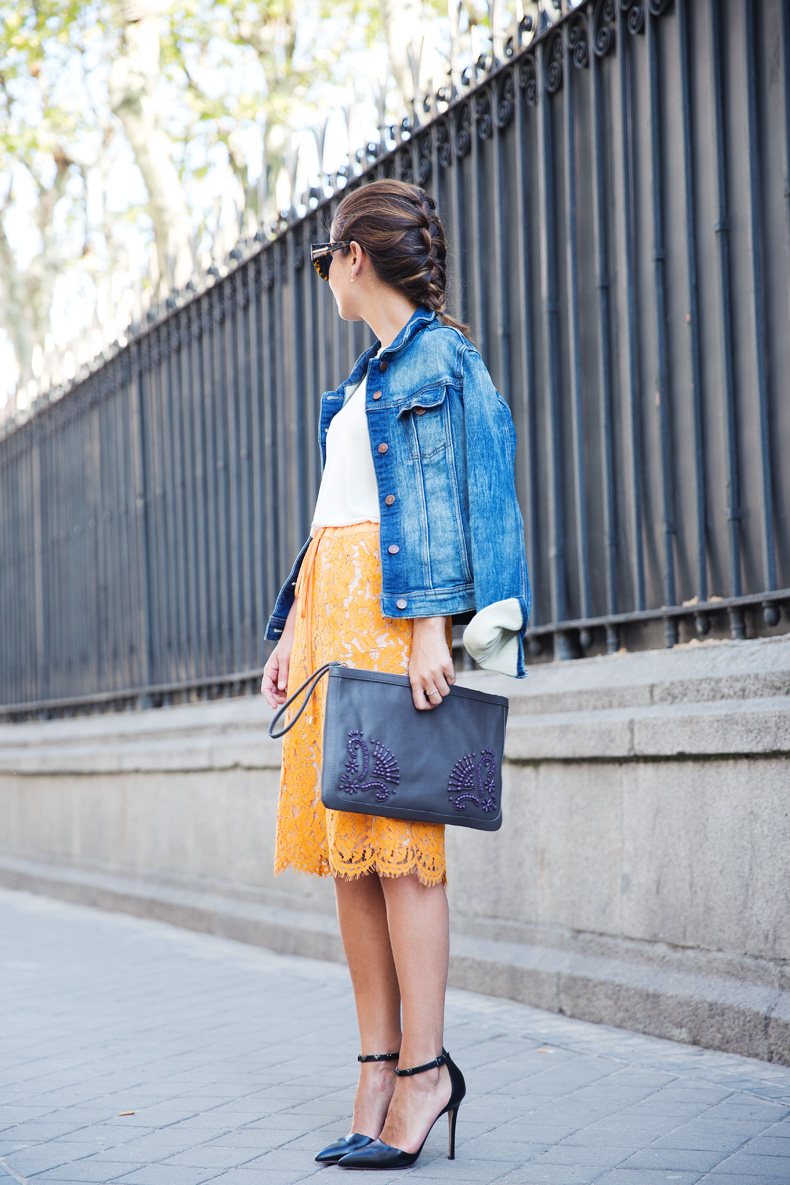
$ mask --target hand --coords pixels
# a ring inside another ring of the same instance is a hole
[[[438,707],[456,680],[452,658],[445,636],[445,616],[413,619],[413,636],[409,672],[414,704],[419,711]]]
[[[265,665],[261,685],[261,691],[270,707],[276,708],[282,705],[287,697],[287,688],[296,616],[296,601],[288,616],[280,639]]]

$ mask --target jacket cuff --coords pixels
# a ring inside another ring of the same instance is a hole
[[[462,638],[464,647],[470,655],[482,668],[495,671],[514,677],[523,677],[526,673],[524,667],[523,632],[526,625],[520,598],[512,597],[489,605],[477,612],[466,627]]]

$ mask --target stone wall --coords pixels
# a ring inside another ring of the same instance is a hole
[[[461,681],[511,696],[502,831],[492,835],[451,828],[447,833],[453,927],[451,982],[596,1021],[790,1064],[790,638],[740,642],[713,642],[536,667],[524,682],[475,672]],[[0,727],[0,883],[141,914],[298,954],[341,959],[331,883],[289,873],[275,879],[271,872],[280,747],[265,734],[271,712],[260,698]]]

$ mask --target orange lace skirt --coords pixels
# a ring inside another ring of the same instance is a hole
[[[302,872],[352,879],[371,872],[390,877],[415,873],[424,885],[446,883],[444,826],[325,809],[320,798],[321,758],[326,680],[322,680],[301,717],[284,738],[275,850],[275,874],[290,866]],[[412,620],[382,617],[380,607],[381,578],[378,523],[368,522],[352,526],[320,528],[316,533],[303,562],[297,586],[297,619],[288,682],[289,695],[316,666],[338,659],[354,667],[398,674],[407,674],[412,638]],[[448,644],[453,629],[448,619]]]

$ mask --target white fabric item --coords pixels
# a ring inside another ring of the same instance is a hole
[[[379,522],[380,518],[377,484],[371,450],[365,409],[367,380],[365,375],[350,395],[347,387],[344,406],[331,420],[326,439],[326,461],[316,503],[311,530],[325,526],[346,526],[368,521]]]
[[[521,604],[516,597],[492,603],[477,612],[465,628],[463,635],[463,643],[468,653],[481,667],[516,677],[518,672],[518,634],[523,625]]]

